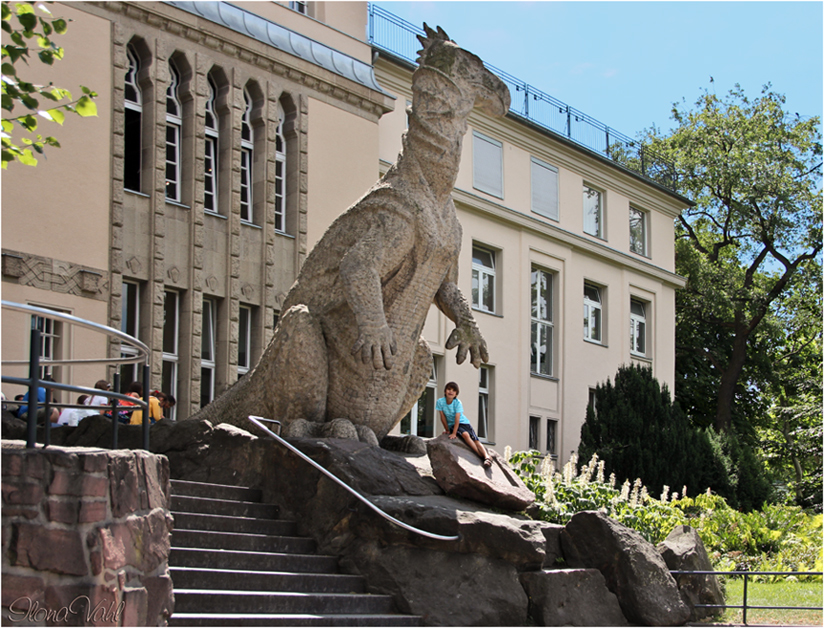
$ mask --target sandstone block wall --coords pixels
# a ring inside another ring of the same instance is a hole
[[[21,441],[2,441],[2,624],[120,626],[165,625],[173,609],[173,590],[168,568],[169,540],[173,520],[169,513],[170,485],[169,463],[167,457],[142,451],[57,447],[26,449]]]

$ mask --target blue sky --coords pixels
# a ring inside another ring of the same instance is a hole
[[[654,124],[665,130],[671,128],[671,103],[684,99],[690,107],[705,88],[723,96],[738,82],[750,98],[756,97],[765,83],[770,82],[773,90],[786,96],[786,110],[804,116],[822,115],[824,2],[705,2],[416,1],[412,2],[376,2],[379,6],[420,27],[424,20],[431,28],[440,24],[452,39],[489,63],[631,137]]]

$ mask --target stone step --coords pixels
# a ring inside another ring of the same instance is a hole
[[[177,495],[173,494],[171,500],[171,511],[231,516],[238,517],[248,517],[276,519],[279,512],[277,505],[252,502]]]
[[[258,489],[236,486],[196,482],[172,479],[171,484],[172,494],[198,497],[255,502],[260,502],[262,497],[262,491]]]
[[[297,528],[296,522],[278,519],[266,519],[247,517],[238,517],[173,511],[175,530],[191,530],[279,535],[286,536],[294,536]]]
[[[424,626],[420,616],[388,614],[383,615],[367,614],[348,615],[344,614],[329,615],[315,614],[234,614],[206,613],[202,614],[176,613],[169,620],[169,626],[212,626],[216,627],[259,626],[330,627],[344,627],[348,626],[371,627],[391,627]]]
[[[192,548],[181,548],[172,546],[168,565],[173,566],[243,570],[307,573],[336,573],[338,557],[309,554],[298,554]]]
[[[299,614],[303,613],[322,614],[389,614],[395,611],[392,597],[385,595],[348,594],[332,593],[310,593],[186,589],[175,588],[175,613],[274,613]]]
[[[233,590],[282,591],[328,593],[364,593],[364,580],[361,576],[346,574],[300,573],[246,570],[208,569],[170,566],[169,571],[175,586],[184,589],[216,589],[230,585]]]
[[[312,538],[257,534],[176,529],[172,533],[171,542],[174,547],[191,547],[206,549],[241,550],[297,554],[312,554],[316,548],[316,543]]]

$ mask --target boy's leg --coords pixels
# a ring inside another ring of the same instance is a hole
[[[473,440],[468,432],[465,431],[460,434],[469,446],[482,460],[486,458],[486,452],[480,442]]]

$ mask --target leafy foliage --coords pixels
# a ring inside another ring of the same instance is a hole
[[[636,530],[652,543],[660,543],[678,525],[688,525],[696,529],[716,570],[787,571],[822,571],[822,516],[808,514],[797,506],[766,505],[763,510],[743,513],[730,507],[725,499],[709,490],[690,498],[684,485],[680,493],[670,493],[670,487],[665,485],[658,499],[652,497],[638,478],[632,485],[628,479],[617,489],[614,475],[604,481],[605,463],[595,455],[578,471],[576,455],[567,463],[561,472],[555,472],[550,459],[533,450],[511,454],[508,458],[510,465],[537,497],[537,511],[542,519],[564,525],[577,511],[598,510],[626,526]]]
[[[2,108],[4,112],[2,123],[2,168],[7,169],[9,163],[16,160],[25,165],[37,166],[37,159],[33,153],[43,154],[45,146],[60,147],[59,141],[52,136],[44,136],[38,133],[38,118],[63,125],[66,112],[74,113],[82,117],[97,116],[96,104],[92,100],[98,95],[88,88],[81,86],[82,96],[74,101],[70,91],[51,85],[40,85],[24,80],[20,75],[18,62],[28,63],[31,53],[36,49],[38,61],[50,66],[63,58],[64,50],[51,40],[54,35],[66,34],[67,20],[53,17],[42,3],[35,6],[28,2],[14,3],[14,11],[11,2],[3,1],[2,6],[2,28],[10,40],[2,45]],[[40,99],[60,104],[41,109]],[[18,141],[13,136],[16,127],[24,133]],[[25,113],[15,115],[14,109],[19,105],[26,109]]]

